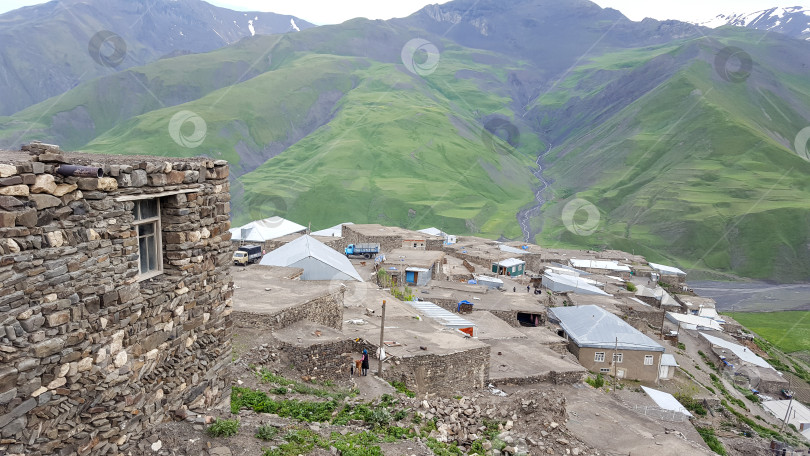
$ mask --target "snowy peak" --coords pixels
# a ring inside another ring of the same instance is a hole
[[[777,32],[801,39],[810,40],[810,7],[795,6],[793,7],[776,7],[749,13],[721,14],[710,20],[699,24],[711,28],[727,25],[737,26]]]

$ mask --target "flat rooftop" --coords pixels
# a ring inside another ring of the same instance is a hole
[[[457,302],[463,300],[471,302],[476,310],[521,311],[536,312],[545,310],[546,295],[536,295],[532,293],[528,293],[522,288],[517,288],[517,292],[508,291],[490,290],[483,286],[444,281],[435,281],[427,286],[417,288],[415,295],[427,301],[434,299],[451,299]]]
[[[414,308],[388,295],[386,299],[386,311],[384,341],[396,342],[399,346],[386,346],[386,351],[390,356],[405,357],[428,354],[443,355],[484,347],[487,345],[476,339],[464,337],[459,331],[448,328],[432,319],[422,315]],[[373,316],[368,315],[365,307],[347,307],[344,311],[343,333],[353,339],[359,337],[376,346],[379,342],[381,321],[382,299],[367,300],[367,307],[374,311]],[[349,320],[362,320],[365,324],[351,324]],[[427,350],[420,349],[425,346]]]
[[[442,239],[438,236],[435,236],[394,226],[386,226],[378,224],[353,224],[353,225],[344,225],[344,235],[346,229],[350,230],[357,233],[368,236],[401,236],[407,239]]]
[[[295,268],[281,268],[256,264],[248,266],[233,266],[231,270],[233,275],[234,285],[234,310],[242,312],[274,314],[280,310],[298,305],[338,290],[342,282],[338,281],[309,281],[291,280],[286,278],[290,273],[299,270]]]
[[[578,372],[585,373],[586,369],[577,363],[570,354],[562,355],[552,350],[539,341],[528,338],[526,339],[494,339],[485,341],[491,346],[490,365],[490,380],[494,382],[514,380],[535,377],[541,377],[552,372]]]

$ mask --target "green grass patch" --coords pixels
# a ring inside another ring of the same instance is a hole
[[[206,430],[207,434],[213,437],[229,437],[237,434],[239,429],[239,419],[221,419],[217,418]]]
[[[716,453],[722,456],[726,456],[727,452],[722,444],[717,438],[715,434],[713,429],[708,427],[696,427],[696,429],[710,449]]]
[[[267,441],[273,440],[277,435],[279,431],[277,427],[269,425],[261,425],[257,430],[254,436],[259,439]]]
[[[402,394],[404,394],[408,397],[413,398],[417,395],[414,392],[407,388],[407,387],[404,382],[394,381],[390,382],[390,383],[396,390],[398,392]]]
[[[789,353],[800,351],[810,351],[810,311],[782,311],[780,312],[736,312],[727,314],[744,326],[784,352]]]

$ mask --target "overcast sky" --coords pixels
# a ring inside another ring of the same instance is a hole
[[[347,0],[343,1],[327,0],[208,0],[212,4],[239,10],[253,10],[294,15],[320,25],[324,24],[339,23],[355,17],[365,17],[371,19],[388,19],[394,17],[404,17],[431,3],[446,3],[440,0],[427,1],[423,0]],[[777,6],[810,6],[810,0],[622,0],[592,0],[603,7],[611,7],[617,9],[633,20],[640,20],[647,16],[660,20],[673,19],[688,21],[703,21],[711,19],[720,13],[751,12]],[[0,0],[0,13],[28,5],[43,3],[36,0]]]

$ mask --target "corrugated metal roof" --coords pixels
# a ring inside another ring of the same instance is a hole
[[[702,317],[701,316],[667,312],[666,315],[667,319],[676,323],[680,322],[685,329],[708,329],[722,331],[722,326],[716,321],[710,318]]]
[[[359,281],[364,281],[346,256],[341,254],[330,247],[308,235],[304,235],[299,238],[292,241],[265,255],[260,262],[261,265],[280,266],[287,267],[308,257],[312,257],[353,278]]]
[[[515,254],[519,254],[521,255],[527,253],[524,250],[510,246],[501,244],[498,248],[502,251]]]
[[[495,263],[499,265],[502,267],[510,267],[522,264],[525,264],[525,261],[514,258],[510,258],[503,260],[502,260]]]
[[[670,354],[662,354],[661,362],[661,366],[672,366],[677,367],[679,366],[676,360],[675,359],[674,355]]]
[[[652,269],[662,274],[668,275],[672,275],[687,276],[686,272],[685,272],[680,269],[675,267],[658,264],[650,262],[649,265]]]
[[[630,272],[631,270],[628,266],[622,265],[615,261],[601,260],[593,260],[575,259],[573,258],[569,260],[571,265],[576,268],[583,268],[600,269],[623,272]]]
[[[560,326],[579,347],[600,348],[610,349],[615,347],[624,350],[664,351],[664,347],[631,326],[618,317],[595,305],[588,305],[584,306],[548,308],[548,313],[560,322]]]
[[[431,228],[422,229],[417,231],[419,232],[430,235],[436,236],[443,237],[447,236],[447,234],[437,228],[433,227],[429,227]]]
[[[451,312],[433,303],[425,301],[405,301],[420,313],[425,316],[433,319],[446,326],[454,328],[459,328],[474,327],[475,324],[461,317],[457,314]]]
[[[569,275],[558,274],[546,271],[543,275],[543,286],[555,292],[572,292],[582,294],[593,295],[612,296],[594,285],[592,280]]]
[[[485,275],[477,275],[475,276],[474,276],[478,281],[482,281],[499,284],[503,285],[504,284],[503,280],[493,277]]]
[[[279,217],[272,217],[261,220],[254,221],[240,227],[232,228],[229,230],[232,235],[232,240],[239,240],[255,242],[262,242],[306,230],[306,227],[286,219]]]
[[[428,272],[429,270],[429,269],[417,267],[406,267],[405,269],[406,271],[417,272]]]
[[[640,386],[657,405],[659,407],[665,410],[680,412],[689,417],[693,416],[674,396],[668,393],[643,386]]]
[[[715,346],[718,346],[730,351],[742,361],[765,368],[773,369],[773,367],[763,359],[745,347],[735,343],[729,342],[717,337],[700,332],[701,336],[705,338],[710,343]]]

